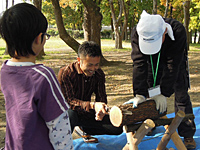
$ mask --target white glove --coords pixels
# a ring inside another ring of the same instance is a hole
[[[143,95],[140,95],[136,94],[136,96],[123,104],[123,105],[128,104],[134,103],[133,104],[133,108],[136,108],[138,105],[139,104],[147,100],[145,98]]]
[[[156,96],[149,98],[155,100],[156,104],[156,109],[160,111],[160,113],[161,113],[165,112],[167,108],[167,104],[166,97],[164,95],[160,94]]]

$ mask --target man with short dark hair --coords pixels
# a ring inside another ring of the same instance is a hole
[[[102,55],[101,50],[99,45],[92,41],[86,41],[79,46],[78,53],[77,61],[62,68],[60,70],[58,74],[58,80],[61,86],[61,88],[66,100],[70,105],[70,109],[68,110],[71,126],[71,130],[73,131],[75,127],[75,132],[82,136],[85,142],[97,142],[99,140],[89,135],[97,135],[104,134],[117,135],[122,133],[122,127],[118,128],[113,126],[110,121],[106,111],[107,105],[107,97],[105,87],[105,75],[103,71],[99,66],[100,60]],[[95,95],[95,101],[91,103],[91,99],[93,92]],[[76,128],[75,126],[80,126]]]

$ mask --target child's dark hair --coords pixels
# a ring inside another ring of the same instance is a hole
[[[35,38],[41,33],[45,33],[47,29],[48,24],[46,19],[39,9],[32,5],[27,3],[21,3],[13,6],[5,11],[3,15],[0,19],[0,33],[2,37],[6,42],[8,50],[9,55],[14,58],[18,58],[18,56],[21,56],[28,57],[30,54],[35,55],[35,54],[32,49],[32,44]]]
[[[101,49],[99,45],[93,41],[87,41],[83,42],[79,47],[78,52],[78,56],[79,58],[81,54],[83,56],[86,57],[88,55],[90,57],[102,56]]]

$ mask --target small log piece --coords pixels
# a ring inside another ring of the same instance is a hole
[[[171,136],[176,130],[179,125],[184,117],[185,117],[185,113],[183,111],[179,110],[176,114],[175,118],[173,119],[171,124],[170,125],[166,130],[166,131],[157,147],[157,149],[155,150],[163,150],[167,147],[166,146],[171,138]]]
[[[178,150],[187,150],[187,149],[184,144],[177,132],[175,131],[171,136],[171,138],[173,142],[177,149]],[[169,128],[169,125],[165,125],[164,128],[167,129]],[[166,119],[167,119],[167,116],[164,116],[161,118]],[[184,118],[182,121],[183,122],[184,119],[186,120],[185,118],[186,118],[185,116]]]
[[[125,125],[133,124],[139,122],[143,121],[147,119],[151,119],[153,120],[157,119],[162,116],[166,115],[166,112],[165,112],[161,114],[159,112],[156,108],[156,104],[154,100],[148,100],[144,102],[139,104],[137,108],[133,108],[133,105],[131,104],[121,105],[117,106],[113,106],[110,110],[109,116],[112,124],[117,127]]]
[[[128,145],[125,145],[124,149],[123,150],[127,149],[128,146],[129,148],[129,150],[138,150],[138,146],[139,144],[147,133],[153,128],[155,127],[155,123],[150,119],[146,119],[139,128],[134,135],[132,133],[134,132],[126,132],[128,130],[125,129],[127,129],[126,126],[123,126],[123,130],[125,131],[126,133]]]

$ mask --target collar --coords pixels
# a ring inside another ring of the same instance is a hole
[[[75,62],[75,67],[79,75],[80,74],[84,74],[80,67],[80,63],[79,65],[78,61]]]

